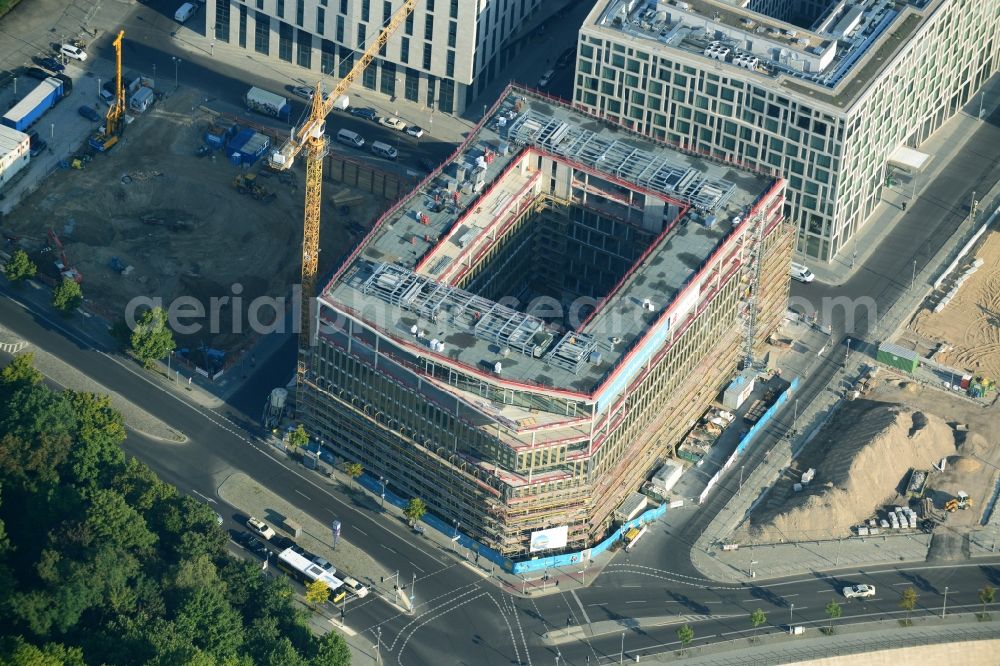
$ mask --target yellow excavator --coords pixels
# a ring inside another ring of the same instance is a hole
[[[972,508],[973,502],[969,496],[965,491],[959,491],[956,498],[952,498],[946,502],[944,508],[950,513],[954,512],[959,509],[963,510]]]

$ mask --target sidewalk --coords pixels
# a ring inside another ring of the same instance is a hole
[[[818,281],[836,286],[848,281],[878,248],[881,242],[904,216],[903,204],[911,204],[938,176],[957,154],[965,150],[973,133],[982,121],[978,118],[980,98],[977,94],[970,103],[950,119],[917,149],[932,156],[924,172],[917,175],[914,182],[907,182],[895,185],[888,190],[863,228],[829,264],[798,258],[806,262]],[[983,106],[984,116],[988,117],[1000,104],[1000,75],[996,75],[984,86],[985,94]]]

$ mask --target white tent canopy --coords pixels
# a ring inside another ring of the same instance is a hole
[[[905,146],[898,146],[889,157],[888,162],[892,165],[911,173],[917,173],[921,171],[930,159],[930,155],[926,154]]]

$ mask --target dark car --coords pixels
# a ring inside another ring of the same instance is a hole
[[[305,552],[305,549],[295,543],[295,541],[290,538],[283,535],[279,535],[271,539],[271,543],[275,545],[280,550],[292,549],[295,552],[301,554]]]
[[[78,114],[89,120],[94,122],[98,122],[101,120],[101,116],[94,108],[90,106],[85,105],[79,107]]]
[[[29,140],[29,148],[30,156],[34,157],[41,153],[47,146],[47,142],[41,139],[36,130],[28,132]]]
[[[244,541],[243,545],[246,550],[261,557],[265,557],[268,553],[268,549],[266,545],[256,537],[248,534]]]
[[[574,61],[576,54],[576,47],[574,46],[566,49],[559,55],[556,61],[556,67],[561,68],[570,64]]]
[[[55,72],[61,72],[65,70],[65,66],[53,57],[44,57],[36,60],[36,63],[49,70]]]
[[[375,109],[368,107],[351,107],[349,111],[351,115],[363,118],[370,121],[376,121],[378,118],[378,114]]]
[[[51,77],[52,74],[41,69],[36,67],[29,67],[24,70],[23,74],[28,77],[40,80],[44,80]]]

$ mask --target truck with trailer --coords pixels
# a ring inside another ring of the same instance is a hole
[[[26,96],[0,119],[0,123],[15,130],[23,131],[34,123],[60,100],[63,95],[63,82],[56,78],[50,77],[41,82]]]
[[[287,99],[281,96],[261,89],[256,87],[251,87],[245,95],[245,103],[250,110],[277,118],[284,121],[288,121],[291,111],[291,107]]]

